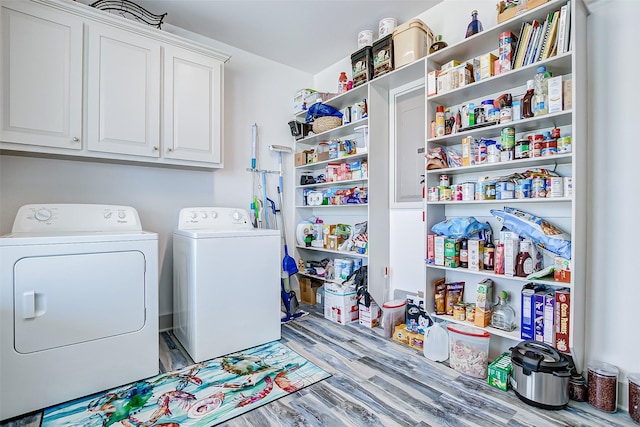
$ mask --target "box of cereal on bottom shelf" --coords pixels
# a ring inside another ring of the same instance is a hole
[[[324,317],[330,320],[343,325],[358,321],[358,316],[359,312],[355,285],[347,286],[331,282],[325,282],[324,287],[325,291],[324,312]]]
[[[521,311],[520,309],[521,317],[520,323],[521,335],[521,339],[526,340],[533,340],[535,336],[535,293],[543,288],[543,286],[532,283],[528,283],[523,286],[521,293]]]
[[[555,303],[555,348],[559,351],[566,353],[570,352],[569,342],[570,324],[570,288],[562,288],[556,290],[555,295],[556,302]]]
[[[548,289],[545,293],[544,317],[544,321],[543,342],[551,346],[555,346],[555,294],[553,289]]]

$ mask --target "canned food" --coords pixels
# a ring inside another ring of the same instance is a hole
[[[467,182],[462,184],[461,183],[462,189],[462,200],[465,201],[470,201],[474,200],[475,196],[475,192],[476,184],[473,182]]]
[[[562,177],[551,177],[546,179],[546,198],[559,197],[563,197],[564,193],[564,181]]]
[[[439,200],[439,188],[437,187],[429,187],[427,193],[427,200],[431,202],[434,202]]]
[[[500,154],[500,161],[503,162],[510,161],[514,159],[514,147],[506,148],[502,147]]]
[[[529,198],[531,195],[531,191],[532,179],[520,179],[515,186],[515,190],[514,194],[516,199]]]
[[[514,155],[515,159],[521,159],[528,158],[529,156],[529,140],[527,139],[521,139],[516,142]]]
[[[572,151],[571,146],[571,137],[562,137],[557,139],[557,152],[560,153],[569,153]]]
[[[573,193],[573,184],[572,177],[565,177],[563,178],[564,186],[564,192],[563,190],[564,197],[572,197]]]
[[[531,198],[546,198],[546,179],[538,177],[532,179],[531,193]]]
[[[541,152],[543,144],[544,138],[542,134],[537,134],[533,135],[529,135],[530,144],[529,147],[529,157],[533,158],[537,157],[541,157]]]
[[[515,148],[515,127],[504,127],[501,132],[501,147],[503,151],[506,150]]]
[[[462,185],[460,184],[454,184],[450,186],[450,188],[452,193],[451,196],[451,200],[456,201],[461,201],[462,199]]]
[[[475,317],[475,312],[476,304],[474,303],[467,303],[466,306],[466,320],[472,322],[474,321]]]
[[[452,193],[450,188],[441,186],[440,188],[439,186],[439,200],[442,201],[451,201],[452,199]]]
[[[549,156],[556,154],[557,154],[557,141],[554,139],[548,139],[543,142],[541,151],[541,155],[542,157]]]
[[[495,200],[496,198],[496,186],[494,182],[489,182],[484,184],[484,200]]]
[[[454,305],[453,310],[453,316],[455,320],[457,320],[464,321],[466,317],[466,305],[463,303],[458,303]]]
[[[443,174],[439,176],[440,184],[438,185],[448,187],[450,186],[450,179],[449,175]]]
[[[514,199],[515,184],[512,182],[505,181],[496,183],[496,199],[501,200],[510,199]]]

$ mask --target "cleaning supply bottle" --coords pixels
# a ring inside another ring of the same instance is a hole
[[[534,78],[534,97],[533,110],[534,116],[540,116],[548,114],[548,86],[547,81],[551,74],[551,73],[547,71],[545,66],[541,66],[537,68],[537,73]]]
[[[477,14],[478,16],[478,12],[477,10],[473,10],[471,14],[472,15],[472,19],[470,23],[468,25],[465,38],[467,38],[473,35],[483,31],[483,28],[482,24],[478,19]]]
[[[338,95],[347,91],[348,78],[347,77],[346,72],[341,72],[338,81]]]

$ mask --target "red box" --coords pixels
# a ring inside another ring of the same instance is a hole
[[[562,288],[555,291],[555,297],[556,301],[555,306],[555,346],[558,351],[565,353],[570,353],[569,341],[570,325],[570,288]]]

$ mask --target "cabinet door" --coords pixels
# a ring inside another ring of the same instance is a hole
[[[4,142],[79,150],[82,128],[82,22],[75,16],[45,8],[31,2],[3,2],[1,9],[2,29],[2,59],[0,95],[0,139]]]
[[[158,41],[97,24],[91,24],[88,29],[88,77],[88,150],[93,151],[152,157],[159,157],[160,97],[160,45]]]
[[[217,59],[168,45],[165,49],[164,68],[163,156],[166,158],[222,164],[222,149],[221,145],[222,131],[221,108],[222,96],[221,87],[223,63]]]

